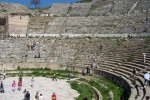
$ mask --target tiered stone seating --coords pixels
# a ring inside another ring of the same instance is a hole
[[[87,40],[83,42],[83,45],[78,51],[74,57],[72,64],[69,66],[72,66],[74,70],[80,71],[81,73],[82,69],[83,69],[90,66],[91,64],[92,63],[88,61],[91,61],[97,59],[98,56],[100,52],[101,48],[101,43],[100,45],[98,41],[100,40],[91,41],[93,40]]]
[[[49,21],[48,24],[48,28],[46,29],[46,33],[51,34],[61,34],[63,32],[62,27],[63,27],[65,22],[67,19],[68,18],[62,17],[55,17],[54,19]]]
[[[1,64],[5,64],[7,65],[9,63],[20,63],[24,62],[24,60],[26,53],[26,45],[25,45],[26,43],[24,39],[18,39],[20,40],[16,39],[18,40],[1,40],[0,43],[1,47],[0,45],[0,53],[1,59],[0,57],[1,63]],[[8,68],[11,66],[7,66]]]
[[[69,11],[70,16],[88,16],[90,11],[91,3],[73,3],[72,5],[71,3],[71,8],[70,13]]]
[[[90,15],[94,15],[92,16],[98,15],[96,16],[102,15],[106,15],[110,12],[114,5],[114,2],[109,0],[108,1],[106,0],[105,1],[101,0],[97,0],[96,2],[92,3],[90,10]]]
[[[43,16],[34,16],[36,17],[32,17],[31,16],[29,25],[28,30],[28,34],[42,34],[46,32],[44,31],[48,28],[47,27],[49,20],[53,19],[52,18]]]
[[[144,68],[146,71],[150,71],[149,67],[150,63],[149,61],[150,57],[149,52],[150,48],[149,47],[149,40],[148,42],[143,40],[138,39],[134,39],[129,41],[114,39],[107,40],[109,39],[90,38],[90,37],[78,39],[74,38],[68,38],[64,37],[66,38],[36,38],[22,39],[24,38],[18,39],[12,39],[4,40],[0,42],[0,48],[1,64],[6,64],[8,69],[9,67],[8,63],[17,64],[15,63],[24,63],[30,67],[33,65],[29,65],[33,63],[39,64],[43,64],[43,67],[47,67],[42,63],[53,64],[58,64],[65,68],[68,67],[73,70],[82,72],[81,71],[87,67],[90,67],[94,59],[95,60],[97,61],[98,65],[96,70],[98,70],[114,74],[121,78],[125,78],[132,87],[131,81],[132,83],[132,72],[134,67],[138,68],[137,69],[137,86],[138,84],[140,88],[144,86],[143,82],[144,82],[143,76]],[[139,90],[140,96],[137,96],[139,100],[149,91],[147,88],[144,88]],[[29,42],[34,43],[35,43],[35,46],[33,50],[28,50],[28,46],[27,46]],[[147,53],[146,63],[144,65],[143,62],[143,52]],[[35,52],[39,50],[40,56],[39,58],[35,58]],[[128,60],[131,55],[134,59]],[[19,66],[14,64],[15,68]],[[20,65],[20,67],[24,67],[21,64]],[[148,47],[144,46],[148,44]],[[136,95],[135,93],[134,96]]]
[[[70,60],[74,58],[74,54],[77,52],[78,48],[79,46],[80,48],[80,44],[81,45],[79,41],[73,40],[56,40],[55,44],[54,42],[54,47],[50,53],[50,57],[49,62],[51,63],[55,63],[59,64],[63,66],[66,66],[66,63],[70,61]]]
[[[130,80],[131,79],[133,78],[131,77],[132,75],[133,68],[136,67],[137,69],[137,73],[139,73],[138,77],[137,75],[137,81],[138,79],[137,84],[141,87],[143,87],[144,83],[143,85],[144,80],[143,77],[143,73],[141,73],[142,70],[146,68],[148,68],[148,66],[142,64],[134,63],[134,61],[136,61],[137,58],[135,56],[135,58],[133,61],[129,62],[122,62],[121,59],[119,63],[117,59],[118,66],[117,64],[116,66],[115,62],[114,64],[115,60],[113,60],[114,62],[112,63],[112,60],[108,60],[110,59],[114,59],[116,58],[111,58],[107,57],[107,59],[106,59],[107,61],[102,61],[105,63],[100,63],[99,68],[102,70],[106,70],[106,71],[110,70],[108,71],[113,72],[121,76],[123,76]],[[142,55],[141,53],[141,49],[139,49],[133,48],[133,51],[136,51],[134,55],[138,56]],[[145,88],[142,93],[141,89],[140,92],[140,97],[137,98],[140,100],[145,96]],[[128,55],[132,54],[132,50],[131,52],[127,51],[125,51],[129,53],[124,54],[127,55]],[[122,54],[123,53],[122,51],[118,51],[118,55]],[[137,47],[141,48],[140,44],[139,47],[137,44]],[[113,51],[112,53],[112,57],[114,55]],[[116,56],[117,58],[120,56]],[[132,49],[132,47],[129,48]],[[107,55],[109,56],[111,55]],[[144,48],[143,49],[144,51]],[[110,64],[107,64],[108,63]]]
[[[70,8],[70,3],[53,3],[49,10],[50,15],[64,16],[66,16],[68,14],[69,6]]]
[[[25,37],[26,36],[28,23],[29,18],[28,14],[27,16],[23,16],[17,15],[13,16],[9,15],[8,18],[8,31],[10,36],[18,36]]]
[[[82,17],[77,16],[75,17],[31,17],[28,30],[28,34],[67,34],[106,34],[114,34],[119,33],[121,34],[131,32],[135,33],[144,32],[145,28],[149,26],[149,24],[142,21],[146,20],[144,19],[146,18],[142,15],[135,16],[135,15],[130,16],[126,15],[122,16],[122,15],[115,16],[115,15],[104,17],[106,16],[90,16],[86,17],[80,16]],[[125,24],[127,23],[131,23],[129,25]],[[148,30],[145,32],[149,32],[149,28]]]
[[[48,55],[47,55],[49,51],[48,51],[50,46],[52,46],[52,40],[44,39],[40,40],[42,39],[29,39],[28,42],[29,44],[29,42],[33,44],[35,44],[34,49],[32,50],[28,50],[27,56],[28,54],[27,61],[26,62],[30,63],[34,62],[41,63],[45,63]],[[36,52],[39,52],[40,53],[40,57],[38,58],[35,57]]]
[[[144,49],[144,45],[143,41],[138,40],[128,41],[129,42],[122,41],[122,43],[125,43],[119,46],[118,44],[118,47],[116,42],[116,45],[114,40],[113,42],[111,39],[111,44],[115,44],[112,47],[112,49],[105,49],[104,50],[104,46],[102,50],[98,52],[96,50],[96,47],[92,52],[96,54],[96,52],[99,53],[95,56],[98,61],[99,65],[98,68],[103,71],[109,71],[110,73],[114,73],[121,77],[125,77],[130,83],[132,86],[131,81],[132,83],[132,72],[134,67],[138,68],[137,69],[137,73],[139,73],[137,77],[137,82],[136,84],[140,86],[138,87],[143,87],[143,83],[144,81],[143,77],[143,73],[140,72],[145,68],[148,68],[148,66],[142,64],[134,63],[142,53],[140,53],[144,51],[149,49]],[[87,51],[88,54],[88,56],[92,55],[91,54],[90,52],[91,50],[90,49],[88,50],[88,47],[85,46],[85,47],[83,47],[81,52],[77,55],[74,57],[76,57],[74,61],[71,66],[75,66],[75,70],[80,70],[80,71],[86,67],[90,66],[92,63],[92,59],[90,59],[90,57],[86,57],[85,56]],[[143,90],[139,90],[140,96],[138,96],[138,100],[141,100],[145,95],[145,87]],[[128,56],[131,56],[131,54],[134,58],[134,60],[130,61],[128,61]],[[94,47],[90,47],[91,45],[90,43],[89,45],[87,41],[87,45],[89,46],[89,48],[93,48]],[[107,44],[105,44],[103,43],[103,46]],[[86,51],[83,49],[86,48]],[[97,47],[96,45],[94,46]],[[107,46],[109,47],[108,44]],[[134,96],[136,96],[135,94]]]

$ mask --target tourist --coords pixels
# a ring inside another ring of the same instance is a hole
[[[133,83],[135,86],[136,82],[136,68],[135,66],[132,73],[133,73],[132,79],[133,77]]]
[[[39,92],[37,92],[35,96],[36,100],[39,100]]]
[[[146,86],[150,86],[149,82],[150,78],[150,72],[149,72],[145,74],[144,75],[144,85]]]
[[[135,84],[135,89],[136,87],[137,94],[139,94],[139,87],[141,87],[137,84]]]
[[[39,99],[40,100],[44,100],[44,98],[42,94],[40,94]]]
[[[1,93],[5,93],[4,90],[4,85],[2,81],[1,80],[0,87],[0,91]]]
[[[57,82],[56,74],[54,74],[52,78],[52,81],[54,81],[54,78]]]
[[[67,80],[70,80],[70,73],[68,73],[67,78]]]
[[[129,33],[127,37],[129,41],[130,40],[132,39],[132,35],[130,34]]]
[[[34,87],[34,77],[32,77],[31,82],[31,87]]]
[[[146,53],[143,53],[143,63],[146,63]]]
[[[24,100],[30,100],[30,94],[28,90],[25,96],[27,98]]]
[[[19,80],[20,83],[21,81],[21,87],[22,85],[22,77],[20,76],[18,80]]]
[[[81,75],[82,74],[84,77],[85,73],[85,69],[82,69]]]
[[[93,60],[91,67],[92,68],[97,68],[97,64],[95,60]]]
[[[34,55],[36,59],[37,57],[37,52],[35,50]]]
[[[4,76],[3,81],[6,77],[6,73],[4,69],[3,76]]]
[[[107,100],[113,100],[113,92],[111,91],[109,91],[109,99]]]
[[[86,67],[86,74],[90,74],[90,68],[88,67]]]
[[[136,67],[134,67],[133,70],[133,76],[136,75]]]
[[[52,100],[56,100],[56,94],[53,92],[52,96]]]
[[[38,50],[38,58],[40,58],[40,52]]]
[[[13,81],[12,86],[12,91],[15,92],[16,88],[16,83],[17,82]]]
[[[24,95],[24,100],[26,100],[27,89],[26,91],[26,89],[23,91]]]
[[[18,89],[20,92],[22,84],[21,81],[18,81]]]

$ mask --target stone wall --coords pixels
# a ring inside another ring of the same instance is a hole
[[[2,64],[0,65],[0,69],[13,70],[17,69],[18,68],[49,68],[53,70],[60,70],[58,69],[63,70],[65,70],[65,68],[60,66],[61,65],[49,63],[35,63],[31,62],[33,63],[8,63]]]
[[[116,75],[115,74],[100,70],[94,69],[92,69],[92,74],[96,75],[97,76],[101,76],[115,83],[119,86],[123,88],[124,90],[124,94],[127,94],[125,95],[124,95],[124,99],[127,100],[133,100],[133,98],[130,98],[131,93],[132,89],[131,91],[131,86],[129,82],[124,78],[120,76]]]

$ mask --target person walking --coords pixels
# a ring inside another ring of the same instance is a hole
[[[31,82],[31,87],[34,87],[34,81],[35,83],[34,78],[35,77],[32,77]]]
[[[136,67],[134,67],[132,73],[133,74],[132,77],[132,82],[134,86],[136,83]]]
[[[28,90],[25,96],[27,98],[24,100],[30,100],[30,94]]]
[[[13,81],[12,86],[12,91],[15,92],[16,88],[16,83],[17,82]]]
[[[37,92],[35,96],[36,100],[39,100],[39,92]]]
[[[52,78],[52,81],[54,81],[54,78],[57,82],[56,74],[54,74]]]
[[[27,89],[26,91],[26,89],[23,91],[24,95],[24,99],[22,100],[26,100]]]
[[[70,73],[68,73],[67,78],[67,80],[70,80]]]
[[[20,92],[22,84],[21,81],[18,81],[18,89]]]
[[[18,80],[21,82],[21,86],[22,84],[22,76],[20,76]]]
[[[3,76],[4,76],[3,81],[6,77],[6,73],[4,69]]]
[[[0,91],[1,93],[5,93],[4,90],[4,85],[2,81],[1,80],[0,87]]]

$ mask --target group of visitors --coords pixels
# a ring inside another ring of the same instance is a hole
[[[35,47],[38,45],[33,41],[34,42],[30,41],[29,41],[27,45],[28,47],[29,52],[30,51],[34,51],[34,57],[36,58],[40,58],[40,51],[39,50],[35,50]]]
[[[24,94],[24,100],[30,100],[30,94],[28,90],[27,92],[26,88],[23,92]],[[35,99],[38,100],[44,100],[44,98],[42,94],[40,94],[40,96],[38,91],[35,95]]]
[[[16,85],[18,86],[18,90],[20,91],[22,86],[22,77],[20,76],[18,80],[18,84],[17,85],[14,79],[14,81],[13,81],[12,86],[12,90],[14,93],[16,89]]]
[[[28,50],[31,51],[33,51],[35,46],[36,46],[36,43],[35,43],[31,41],[29,41],[27,45],[28,46]]]
[[[22,83],[22,77],[21,75],[18,79],[18,85],[14,79],[11,86],[12,86],[12,91],[15,92],[16,90],[21,91]],[[22,100],[30,100],[30,93],[29,90],[28,92],[26,88],[23,92],[24,94],[24,99]],[[37,92],[35,95],[36,100],[45,100],[44,97],[42,93]],[[5,93],[4,89],[4,85],[2,81],[1,80],[0,87],[0,91],[1,93]],[[33,76],[31,79],[31,87],[34,87],[34,83],[35,81]],[[51,97],[52,100],[56,100],[56,93],[55,95],[54,91]],[[56,80],[57,82],[57,78],[55,72],[52,78],[52,81]],[[67,80],[70,80],[71,76],[70,78],[70,73],[68,73],[67,76]]]

